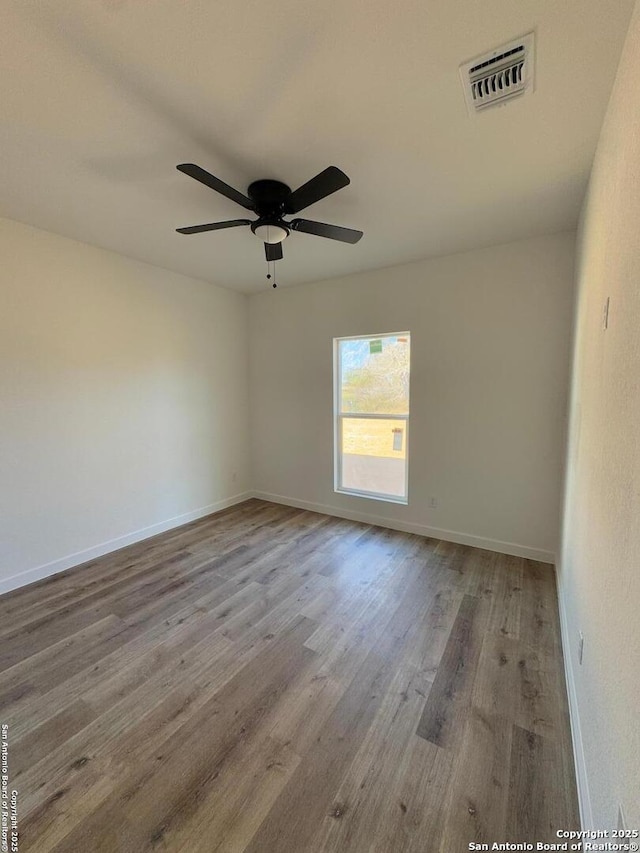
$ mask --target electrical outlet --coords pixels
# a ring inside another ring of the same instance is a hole
[[[432,508],[437,508],[438,506],[438,498],[434,496],[431,496],[429,500],[429,506]]]
[[[579,634],[579,640],[578,653],[579,663],[581,666],[583,662],[584,642],[584,637],[581,631]]]
[[[603,311],[602,324],[603,330],[607,330],[609,323],[610,296],[609,298],[608,296],[604,304]]]

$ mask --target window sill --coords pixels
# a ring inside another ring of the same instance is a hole
[[[363,492],[341,488],[335,488],[333,492],[339,494],[383,502],[407,506],[409,498],[378,494],[369,492]]]

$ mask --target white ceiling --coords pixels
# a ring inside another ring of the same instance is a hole
[[[193,161],[244,192],[252,180],[272,176],[295,188],[330,164],[349,174],[352,185],[308,209],[301,215],[365,231],[364,239],[354,246],[296,233],[284,243],[285,259],[277,266],[280,286],[321,279],[574,227],[634,0],[321,0],[215,0],[55,0],[4,0],[0,9],[0,214],[176,271],[247,292],[267,287],[263,245],[246,228],[189,236],[175,234],[175,227],[243,216],[246,211],[175,170],[177,162]],[[533,96],[469,118],[458,75],[458,64],[532,29],[536,29],[536,90]]]

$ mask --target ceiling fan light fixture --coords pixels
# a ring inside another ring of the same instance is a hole
[[[289,234],[289,231],[283,226],[278,224],[262,223],[252,228],[254,234],[259,237],[259,239],[266,243],[275,244],[283,242]]]

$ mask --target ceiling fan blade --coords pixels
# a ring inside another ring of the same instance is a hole
[[[286,212],[290,214],[298,212],[350,184],[348,176],[335,166],[330,166],[293,192],[288,198],[285,203]]]
[[[294,219],[290,224],[292,229],[298,231],[348,243],[353,244],[357,243],[363,236],[363,232],[356,230],[314,221],[303,219]]]
[[[264,246],[265,248],[265,254],[267,262],[275,261],[283,259],[283,251],[281,243],[277,243],[271,244],[265,242]]]
[[[185,234],[193,234],[202,232],[219,230],[227,228],[250,225],[252,221],[244,219],[225,221],[186,227],[176,229],[178,233]]]
[[[249,210],[254,210],[254,205],[251,199],[195,164],[189,163],[183,163],[176,167],[178,170],[200,182],[219,193]]]

